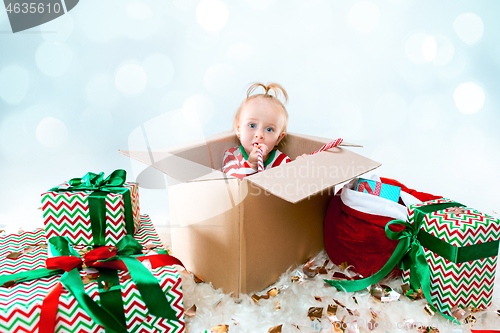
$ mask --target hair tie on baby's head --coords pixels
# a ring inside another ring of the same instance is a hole
[[[265,85],[261,83],[253,83],[255,84],[251,85],[247,91],[247,100],[251,95],[258,87],[262,87],[264,90],[264,94],[261,94],[261,96],[269,97],[278,99],[279,101],[279,95],[283,95],[285,104],[288,100],[288,96],[286,92],[283,87],[276,83],[271,83],[267,85]],[[269,92],[271,90],[275,93],[272,96]]]

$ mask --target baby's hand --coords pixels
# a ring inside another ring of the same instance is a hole
[[[305,157],[309,155],[307,154],[303,154],[299,156],[297,156],[295,160],[297,160]]]
[[[250,165],[254,170],[258,170],[258,154],[257,152],[259,148],[262,149],[262,155],[264,160],[267,155],[269,149],[265,144],[261,143],[259,144],[255,144],[252,151],[249,155],[248,161]]]

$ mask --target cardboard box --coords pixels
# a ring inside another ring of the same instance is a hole
[[[291,265],[301,264],[324,249],[323,236],[323,221],[327,207],[334,193],[334,186],[376,168],[381,164],[343,148],[339,147],[295,161],[298,155],[315,151],[332,140],[323,138],[288,133],[282,150],[293,162],[239,180],[221,172],[224,150],[240,145],[233,131],[215,135],[204,140],[180,147],[175,147],[157,151],[120,151],[120,153],[150,165],[168,175],[169,197],[172,231],[172,253],[181,260],[187,268],[206,281],[236,297],[241,293],[249,293],[259,291],[274,283]]]

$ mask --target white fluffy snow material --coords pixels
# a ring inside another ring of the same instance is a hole
[[[412,321],[418,326],[432,326],[438,328],[440,332],[464,333],[471,332],[469,325],[452,324],[437,313],[432,318],[422,310],[427,303],[425,299],[413,301],[401,295],[399,302],[382,303],[369,294],[369,290],[348,293],[339,291],[324,283],[323,279],[330,278],[334,271],[341,271],[337,266],[332,267],[327,274],[319,274],[310,279],[306,278],[298,282],[291,283],[292,276],[297,276],[302,272],[303,266],[292,268],[281,276],[276,284],[256,294],[263,295],[274,286],[280,290],[279,294],[268,299],[260,299],[257,303],[252,300],[251,295],[242,295],[238,300],[215,289],[208,283],[195,283],[192,276],[186,273],[182,273],[184,297],[184,306],[186,310],[196,304],[197,312],[193,317],[186,317],[187,333],[199,333],[225,323],[229,326],[228,333],[255,332],[268,332],[271,327],[282,325],[282,333],[329,332],[339,332],[328,318],[327,310],[328,304],[335,304],[334,299],[343,304],[345,308],[338,306],[336,317],[345,322],[346,332],[417,332],[417,328],[410,325]],[[473,329],[500,329],[500,318],[495,312],[500,308],[500,294],[497,289],[494,293],[492,304],[488,310],[473,314],[477,321]],[[323,307],[323,318],[313,321],[307,316],[310,307]],[[394,278],[382,282],[397,291],[401,292],[401,278]],[[325,252],[321,252],[314,259],[316,265],[321,266],[328,259]],[[377,328],[370,330],[369,323],[372,318],[372,311],[378,312]],[[357,331],[352,324],[355,320],[359,328]],[[358,313],[349,314],[346,308]],[[496,275],[496,284],[498,285],[499,274]],[[276,308],[279,301],[279,309]]]

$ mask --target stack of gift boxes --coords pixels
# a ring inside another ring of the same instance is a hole
[[[184,332],[185,328],[181,280],[175,265],[180,263],[165,251],[148,215],[140,215],[137,183],[125,183],[126,171],[116,170],[106,179],[103,174],[89,173],[82,178],[76,178],[42,194],[42,206],[45,229],[0,236],[0,332],[149,332]]]

